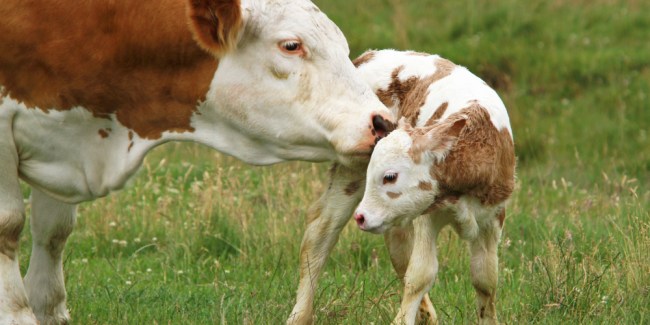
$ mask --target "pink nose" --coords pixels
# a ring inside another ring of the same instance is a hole
[[[356,213],[354,217],[358,226],[361,228],[363,228],[365,221],[364,215],[360,213]]]

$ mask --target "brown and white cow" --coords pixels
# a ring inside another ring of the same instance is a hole
[[[122,187],[138,168],[148,150],[168,141],[196,141],[252,164],[265,165],[289,160],[334,161],[348,167],[367,160],[377,138],[389,131],[388,111],[355,72],[344,36],[331,20],[308,0],[245,0],[77,1],[41,1],[3,0],[0,4],[0,176],[0,324],[60,324],[69,321],[61,258],[64,245],[75,223],[75,204],[106,195]],[[26,219],[19,179],[31,185],[33,249],[23,285],[16,256],[18,239]],[[308,319],[310,310],[293,319]]]
[[[403,280],[404,292],[402,303],[394,324],[414,324],[417,311],[424,296],[430,289],[437,273],[436,238],[440,230],[447,225],[452,225],[459,235],[470,244],[472,284],[476,290],[478,308],[479,324],[497,324],[495,303],[498,269],[497,247],[505,216],[505,203],[512,193],[514,186],[515,159],[512,133],[506,108],[495,91],[466,69],[436,55],[387,50],[365,53],[358,71],[376,90],[386,105],[397,111],[400,118],[399,128],[377,143],[367,170],[365,193],[355,213],[355,218],[360,229],[374,233],[384,233],[394,266]],[[432,306],[429,313],[436,315]]]

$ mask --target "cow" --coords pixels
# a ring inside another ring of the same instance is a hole
[[[333,22],[308,0],[172,0],[150,1],[109,0],[81,1],[41,1],[3,0],[0,6],[0,190],[0,324],[64,324],[69,322],[61,254],[75,223],[76,204],[104,196],[123,187],[152,148],[169,141],[194,141],[251,164],[266,165],[292,160],[335,161],[344,169],[366,164],[376,141],[394,127],[390,113],[355,72],[345,37]],[[31,186],[31,228],[33,243],[29,265],[23,282],[18,265],[18,241],[26,219],[20,180]],[[299,290],[297,306],[307,296]]]
[[[384,234],[393,264],[403,282],[402,303],[393,324],[414,324],[419,306],[432,285],[437,274],[436,237],[443,227],[450,224],[461,238],[469,242],[471,258],[471,276],[477,299],[479,324],[497,324],[496,293],[498,270],[497,248],[505,217],[505,205],[515,186],[515,158],[512,132],[506,108],[496,92],[479,78],[466,69],[438,56],[419,53],[385,50],[365,53],[360,60],[359,72],[387,106],[395,111],[400,119],[397,129],[377,143],[368,166],[363,197],[354,214],[358,227],[367,232]],[[429,312],[435,319],[435,311],[431,305]]]

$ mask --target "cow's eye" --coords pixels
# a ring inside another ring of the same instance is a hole
[[[302,52],[302,45],[300,41],[296,40],[287,40],[286,41],[282,41],[279,45],[282,50],[286,53],[291,54],[298,54]]]
[[[395,183],[398,177],[398,173],[394,172],[386,172],[383,178],[383,184],[391,184]]]

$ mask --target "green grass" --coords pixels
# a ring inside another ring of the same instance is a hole
[[[518,163],[517,191],[512,197],[500,248],[500,276],[497,307],[501,321],[510,324],[650,324],[650,320],[650,120],[650,3],[642,1],[540,1],[468,1],[386,0],[351,1],[333,0],[316,3],[339,25],[349,40],[353,58],[368,48],[395,48],[437,53],[469,68],[496,88],[507,105],[514,130]],[[268,167],[252,167],[192,144],[168,144],[154,151],[130,186],[117,194],[79,206],[79,222],[66,248],[65,261],[68,304],[75,324],[282,324],[293,306],[298,278],[298,254],[307,208],[324,187],[327,165],[292,163]],[[380,236],[367,235],[348,225],[328,263],[318,291],[315,309],[318,324],[386,324],[394,317],[399,303],[399,286]],[[439,243],[440,273],[430,295],[441,319],[447,324],[476,323],[474,293],[471,285],[465,244],[450,231],[444,233]],[[29,258],[29,229],[22,240],[21,265],[24,273]]]

